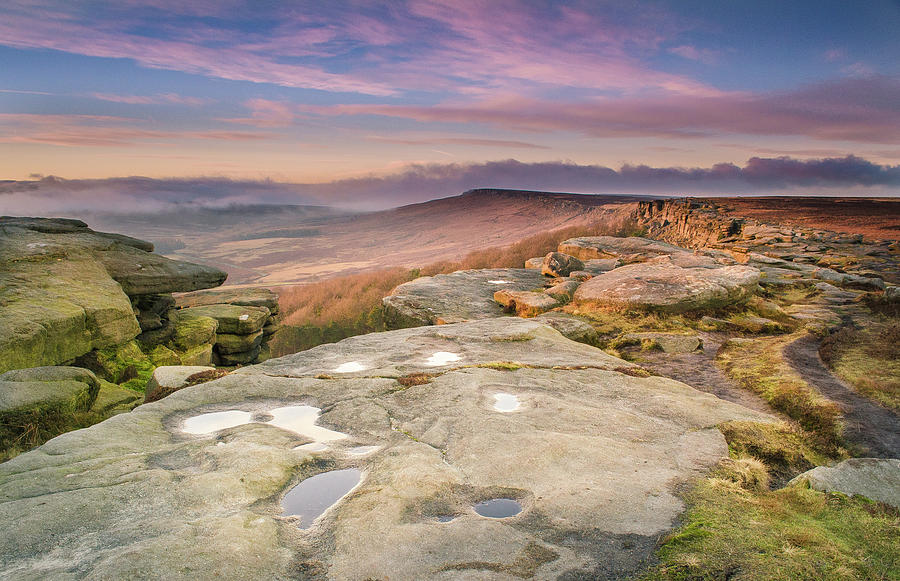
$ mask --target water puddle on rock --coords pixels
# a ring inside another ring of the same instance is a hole
[[[304,480],[288,492],[282,500],[283,514],[287,516],[300,516],[299,529],[309,529],[316,519],[356,487],[360,482],[362,476],[360,470],[353,468],[322,473]]]
[[[488,283],[491,284],[499,285],[504,284],[511,284],[512,281],[500,280],[489,280]]]
[[[370,454],[374,452],[380,448],[380,446],[359,446],[346,450],[348,454],[356,456],[362,456]]]
[[[482,516],[490,518],[504,518],[514,516],[520,513],[522,509],[521,505],[515,500],[504,498],[499,498],[482,501],[474,505],[474,509],[476,513]]]
[[[350,361],[342,364],[333,369],[333,372],[338,373],[347,373],[363,371],[368,367],[356,361]]]
[[[182,429],[186,432],[193,434],[206,434],[225,429],[249,423],[251,422],[251,413],[245,411],[235,410],[230,410],[226,411],[206,413],[186,419],[184,423]]]
[[[318,442],[328,442],[348,438],[346,434],[315,425],[321,410],[315,407],[303,405],[276,408],[268,411],[274,418],[266,423],[310,438]]]
[[[441,366],[446,365],[452,362],[460,361],[460,356],[456,353],[440,351],[442,352],[435,352],[426,360],[425,365],[430,366]]]
[[[440,515],[442,516],[438,516],[436,520],[441,523],[445,523],[453,521],[456,517],[456,515]]]
[[[497,411],[506,413],[516,411],[521,405],[517,396],[515,395],[504,393],[494,394],[495,402],[493,407]]]

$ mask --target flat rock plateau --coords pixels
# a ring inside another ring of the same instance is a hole
[[[265,344],[279,326],[276,296],[264,289],[207,289],[223,282],[224,271],[160,257],[146,241],[93,231],[78,221],[3,218],[4,241],[0,313],[17,327],[0,335],[7,363],[0,370],[0,436],[25,419],[116,408],[116,414],[84,429],[73,429],[0,464],[0,579],[210,579],[399,580],[628,579],[657,564],[658,550],[687,515],[689,493],[735,459],[734,430],[802,436],[802,419],[764,391],[738,384],[745,367],[785,370],[779,380],[807,387],[817,404],[847,423],[830,458],[779,474],[776,485],[868,496],[886,504],[897,503],[897,411],[859,394],[825,367],[816,350],[821,338],[842,329],[882,325],[900,301],[897,240],[858,237],[805,224],[785,226],[735,216],[708,200],[653,200],[633,204],[631,216],[647,235],[624,238],[593,236],[560,240],[557,250],[515,268],[464,271],[417,279],[399,286],[382,302],[389,331],[358,336],[269,360]],[[116,403],[130,381],[149,386],[145,403]],[[718,482],[746,501],[753,493],[738,482]],[[551,214],[580,200],[553,197]],[[501,206],[522,195],[489,194]],[[621,209],[602,208],[598,213],[618,217]],[[463,214],[477,200],[463,195]]]

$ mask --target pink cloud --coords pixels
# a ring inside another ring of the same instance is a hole
[[[717,61],[718,55],[716,52],[708,49],[702,49],[689,45],[683,45],[666,49],[671,53],[686,59],[701,62],[705,64],[713,64]]]
[[[0,114],[0,143],[32,143],[71,147],[90,146],[108,147],[134,145],[138,143],[172,143],[186,139],[192,139],[226,141],[242,141],[268,139],[270,135],[262,133],[215,131],[168,131],[144,128],[139,126],[140,120],[119,117],[78,115]]]
[[[281,101],[275,101],[260,98],[248,100],[243,105],[248,108],[251,113],[250,117],[220,119],[226,122],[253,126],[258,127],[283,127],[290,126],[293,122],[296,116],[295,107],[293,104]]]
[[[407,139],[376,136],[369,136],[365,138],[370,141],[408,145],[465,145],[533,149],[550,149],[549,147],[522,141],[479,138],[455,138],[451,137],[439,138],[429,138]]]
[[[570,103],[512,97],[467,104],[430,106],[358,105],[308,106],[304,110],[325,115],[376,115],[404,118],[425,122],[479,123],[513,130],[542,132],[569,131],[596,137],[657,136],[687,138],[726,134],[769,135],[802,135],[818,139],[887,143],[900,143],[900,82],[885,76],[839,81],[810,86],[792,92],[761,95],[738,93],[718,96],[696,97],[681,96],[617,99],[609,98]]]
[[[533,93],[555,86],[629,92],[652,90],[695,95],[717,95],[716,89],[686,77],[652,69],[642,59],[680,31],[673,17],[658,10],[614,10],[588,1],[570,6],[515,2],[510,0],[455,2],[410,0],[407,6],[389,10],[375,9],[363,3],[325,3],[312,12],[284,6],[257,8],[247,2],[216,2],[182,3],[158,0],[147,3],[132,0],[89,15],[80,5],[46,0],[40,9],[27,0],[8,0],[0,27],[0,43],[19,48],[45,48],[99,57],[135,59],[141,65],[229,79],[380,96],[396,95],[408,90],[449,91],[462,95],[482,95],[499,90]],[[236,32],[229,28],[215,28],[187,18],[194,16],[236,21],[259,16],[261,12],[280,24],[265,33]],[[353,54],[350,68],[340,73],[330,72],[327,60]],[[144,28],[166,33],[149,37],[132,31]],[[160,22],[152,20],[153,9],[158,11]]]
[[[123,95],[100,93],[94,93],[90,95],[97,99],[112,102],[131,104],[179,104],[193,106],[198,106],[207,104],[211,101],[208,99],[182,96],[172,93],[159,94],[151,96]]]

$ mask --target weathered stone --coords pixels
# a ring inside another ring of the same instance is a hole
[[[575,280],[579,282],[583,282],[589,279],[594,275],[587,271],[582,270],[580,271],[574,271],[570,273],[569,278]]]
[[[239,335],[224,333],[217,333],[215,340],[215,350],[222,354],[229,354],[250,351],[259,347],[263,338],[263,331],[261,330],[254,333],[243,335]]]
[[[519,291],[539,289],[544,280],[539,271],[532,269],[487,269],[483,270],[465,270],[443,275],[424,277],[399,285],[389,296],[383,299],[385,322],[391,328],[452,323],[501,316],[504,310],[493,301],[494,292],[500,289]]]
[[[535,316],[535,321],[551,326],[558,331],[564,336],[571,340],[590,345],[598,346],[600,342],[600,337],[597,331],[587,322],[583,319],[579,317],[565,313],[557,312],[550,312]]]
[[[254,333],[260,330],[265,324],[269,315],[268,309],[264,307],[241,306],[226,304],[214,304],[182,309],[178,312],[181,316],[192,317],[200,316],[214,319],[218,322],[216,333],[225,333],[243,335]]]
[[[148,350],[154,347],[168,342],[174,337],[175,327],[173,323],[169,320],[163,320],[162,326],[155,329],[145,331],[136,337],[136,341]]]
[[[147,353],[150,360],[155,366],[164,366],[181,365],[182,363],[181,359],[175,352],[163,345],[158,345]]]
[[[744,266],[728,266],[717,268],[684,268],[661,262],[649,264],[639,264],[627,265],[597,276],[582,284],[574,295],[574,303],[583,308],[595,307],[621,309],[636,308],[675,312],[695,311],[701,309],[714,309],[745,301],[753,294],[761,275],[757,269]]]
[[[791,480],[788,485],[808,486],[814,489],[826,492],[839,492],[850,495],[860,495],[900,508],[900,459],[852,458],[830,467],[820,466],[803,473]]]
[[[667,243],[640,237],[628,237],[595,236],[568,239],[560,243],[558,247],[559,252],[571,255],[582,260],[613,258],[629,255],[645,254],[649,257],[663,255],[686,253],[685,249]]]
[[[137,315],[137,320],[141,330],[143,332],[159,329],[164,325],[163,321],[159,315],[150,311],[139,311]]]
[[[265,337],[268,337],[275,334],[280,328],[280,324],[276,323],[267,323],[262,330]]]
[[[176,304],[180,308],[218,304],[227,304],[243,306],[266,307],[273,316],[280,311],[276,293],[266,288],[222,288],[213,290],[204,290],[179,295],[175,297]]]
[[[174,332],[171,340],[174,346],[183,350],[188,350],[204,344],[213,342],[218,326],[217,319],[194,312],[190,309],[174,310],[170,315],[170,320],[174,327]]]
[[[218,361],[218,365],[230,367],[240,365],[246,365],[252,363],[257,359],[261,352],[260,345],[250,350],[231,353],[226,353],[214,351],[214,361]]]
[[[169,259],[160,255],[152,254],[127,246],[123,246],[113,251],[102,252],[97,255],[111,277],[119,283],[126,295],[139,295],[184,292],[213,287],[220,285],[225,281],[227,274],[213,267]]]
[[[584,271],[593,276],[599,275],[614,269],[623,264],[618,258],[611,258],[609,259],[590,259],[584,261]]]
[[[213,362],[213,348],[212,344],[204,344],[199,346],[188,349],[179,353],[179,357],[181,361],[182,365],[191,366],[210,366]]]
[[[569,280],[557,284],[545,290],[544,293],[553,297],[559,301],[564,302],[569,302],[577,289],[580,285],[581,282]]]
[[[543,258],[541,270],[542,274],[546,276],[559,277],[566,277],[573,271],[583,270],[585,264],[577,258],[561,252],[550,252]]]
[[[76,365],[88,369],[104,380],[114,383],[121,383],[133,377],[133,369],[139,368],[145,370],[152,367],[152,363],[134,340],[124,344],[90,352],[76,359]]]
[[[550,310],[560,305],[560,300],[550,295],[538,292],[526,291],[499,290],[494,293],[494,300],[503,307],[508,312],[513,312],[522,317],[533,317],[537,315]]]
[[[96,376],[84,368],[46,366],[42,367],[12,370],[0,375],[0,449],[9,449],[35,425],[47,430],[55,426],[65,426],[74,419],[75,414],[89,410],[97,397],[100,385]]]
[[[133,298],[133,304],[142,311],[148,311],[163,316],[175,307],[176,302],[171,294],[159,294],[155,295],[140,295]]]
[[[727,444],[715,425],[730,420],[769,421],[767,417],[662,377],[633,377],[611,370],[631,365],[594,348],[567,340],[554,330],[530,320],[504,319],[365,335],[240,370],[228,376],[178,392],[86,430],[71,432],[0,466],[0,521],[15,524],[0,535],[0,577],[87,578],[197,578],[286,579],[308,570],[332,579],[420,579],[508,577],[488,571],[504,571],[527,559],[527,577],[553,580],[573,570],[592,571],[625,560],[620,576],[634,575],[683,510],[682,488],[728,456]],[[350,435],[317,454],[295,448],[311,439],[260,421],[197,436],[180,431],[185,420],[198,414],[232,409],[262,414],[289,404],[313,404],[326,410],[317,423]],[[362,483],[305,531],[280,515],[279,498],[296,483],[321,472],[347,467],[362,469]],[[486,519],[471,510],[476,502],[497,496],[518,499],[524,511],[512,519]],[[348,360],[368,364],[369,370],[337,379],[315,379]],[[414,372],[438,373],[425,385],[398,390],[396,378]],[[516,394],[522,407],[505,414],[493,409],[495,393]],[[459,354],[460,362],[438,368],[426,364],[436,350]],[[357,445],[379,446],[375,452],[356,458],[344,452]],[[511,370],[465,366],[515,362],[531,366]]]
[[[699,336],[675,333],[641,332],[643,333],[629,333],[624,336],[624,340],[642,344],[647,343],[662,350],[663,352],[676,354],[679,353],[690,353],[697,350],[702,346],[702,342]]]
[[[156,368],[147,384],[145,391],[145,401],[150,402],[159,400],[187,386],[189,377],[205,371],[215,371],[215,367],[203,366],[190,366],[176,365],[174,366],[161,366]]]
[[[542,269],[544,257],[537,257],[531,258],[526,260],[524,264],[524,269]]]
[[[99,392],[91,408],[93,412],[112,415],[116,414],[129,412],[143,401],[143,394],[133,390],[121,387],[115,384],[101,380]]]

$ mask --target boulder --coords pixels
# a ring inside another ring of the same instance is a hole
[[[178,311],[179,316],[186,317],[209,317],[217,322],[216,333],[222,333],[242,335],[255,333],[263,328],[269,316],[268,308],[263,307],[241,306],[226,304],[212,304],[203,306],[191,307]]]
[[[790,481],[789,485],[807,486],[825,492],[839,492],[850,495],[860,495],[900,508],[900,459],[850,458],[831,467],[819,466],[801,474]]]
[[[560,300],[548,294],[540,292],[524,291],[501,290],[494,293],[494,300],[504,308],[508,312],[513,312],[522,317],[532,317],[550,310],[560,305]]]
[[[221,285],[227,277],[226,273],[213,267],[169,259],[160,255],[152,254],[130,247],[122,247],[114,250],[99,253],[98,258],[113,279],[121,285],[123,291],[130,296],[192,291]]]
[[[391,328],[453,323],[502,316],[503,310],[493,299],[496,290],[531,291],[542,288],[544,280],[540,272],[533,269],[484,269],[458,271],[453,273],[420,278],[400,285],[383,299],[385,322]]]
[[[213,348],[212,344],[205,344],[188,349],[179,353],[179,357],[182,365],[191,366],[211,366],[213,362]]]
[[[13,523],[0,537],[0,577],[40,576],[44,578],[283,579],[310,576],[339,579],[513,578],[506,571],[538,579],[577,578],[625,578],[636,575],[684,510],[683,489],[729,456],[727,443],[715,425],[732,420],[767,421],[771,418],[662,377],[633,377],[618,371],[633,366],[531,320],[505,318],[364,335],[241,369],[225,377],[181,391],[87,429],[68,433],[0,465],[0,522]],[[330,470],[360,469],[361,483],[317,520],[282,517],[281,498],[299,482]],[[202,434],[184,432],[185,422],[199,414],[237,410],[238,419]],[[309,404],[324,410],[315,422],[326,434],[289,423],[276,409]],[[478,502],[496,498],[515,499],[523,511],[512,518],[486,518],[472,510]],[[497,411],[495,394],[513,394],[521,405],[513,412]],[[403,387],[398,379],[426,372],[429,383]],[[326,441],[319,452],[298,446],[332,437],[335,430],[348,437]],[[368,369],[342,374],[333,369],[352,361]],[[435,366],[437,353],[454,353],[460,361]],[[348,453],[360,446],[375,446],[364,455]]]
[[[558,247],[559,252],[571,255],[582,260],[599,259],[643,254],[649,257],[682,253],[687,253],[685,249],[664,242],[638,237],[591,236],[568,239],[560,243]]]
[[[551,296],[561,302],[569,302],[577,289],[580,285],[580,282],[572,280],[567,280],[554,285],[544,291],[544,293]]]
[[[214,351],[214,361],[217,365],[229,367],[251,364],[258,358],[261,353],[261,347],[258,346],[248,351],[244,351],[229,353]]]
[[[279,313],[279,307],[276,294],[268,288],[223,288],[212,290],[203,290],[179,295],[175,297],[176,304],[180,308],[218,304],[229,304],[243,306],[266,307],[272,315]]]
[[[263,331],[261,330],[254,333],[243,335],[239,335],[224,333],[217,333],[215,340],[215,350],[221,354],[234,354],[247,351],[251,351],[259,347],[263,339]]]
[[[589,259],[584,261],[584,271],[592,276],[595,276],[609,271],[622,265],[622,261],[614,257],[609,259]]]
[[[536,257],[528,259],[524,262],[524,269],[542,269],[544,257]]]
[[[596,329],[587,322],[583,318],[560,312],[549,312],[536,316],[535,321],[548,325],[560,332],[562,335],[571,340],[595,346],[599,346],[600,342],[600,337]]]
[[[759,269],[743,266],[727,266],[716,268],[683,268],[670,263],[656,262],[651,264],[635,264],[623,266],[595,277],[583,283],[575,293],[573,302],[581,308],[644,309],[672,312],[682,312],[720,308],[747,300],[752,296],[760,277]]]
[[[188,309],[173,311],[170,315],[170,320],[174,327],[172,342],[175,347],[182,350],[188,350],[207,343],[211,344],[214,342],[218,324],[217,320],[209,316],[203,315]]]
[[[175,365],[173,366],[161,366],[156,368],[146,386],[145,393],[145,401],[150,402],[159,400],[185,387],[189,384],[189,378],[199,373],[206,372],[214,372],[216,368],[208,366],[193,366]]]
[[[98,395],[100,384],[95,375],[86,369],[71,367],[46,366],[8,371],[0,375],[0,449],[5,450],[12,448],[20,438],[26,437],[31,430],[51,431],[51,435],[67,428],[74,420],[76,414],[90,409]]]
[[[560,252],[549,252],[543,259],[541,269],[542,274],[553,277],[567,277],[573,271],[578,271],[584,269],[584,263],[577,258]]]
[[[688,353],[693,352],[702,347],[702,342],[699,336],[693,335],[674,333],[643,332],[639,333],[631,333],[624,335],[623,339],[627,342],[631,343],[648,344],[653,347],[658,348],[664,352],[673,354]]]

